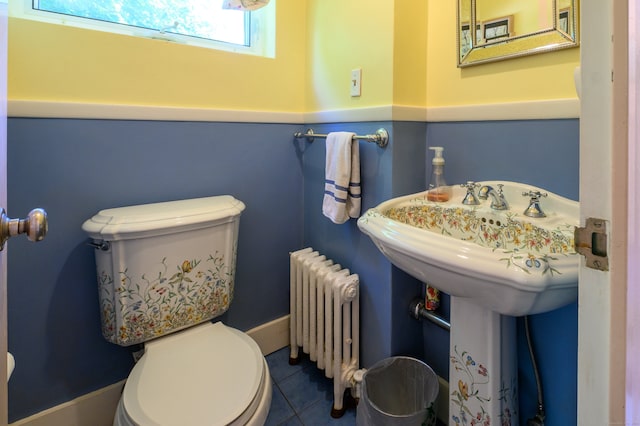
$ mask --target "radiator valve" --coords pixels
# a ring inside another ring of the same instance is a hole
[[[354,372],[351,379],[352,385],[351,387],[353,391],[352,397],[357,400],[359,400],[361,396],[362,388],[363,377],[367,370],[365,369],[359,369]]]

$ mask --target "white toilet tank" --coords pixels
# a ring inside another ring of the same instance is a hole
[[[214,318],[227,310],[233,298],[233,292],[239,219],[245,205],[233,196],[218,196],[102,210],[83,224],[82,229],[87,232],[96,247],[95,249],[103,334],[108,341],[124,346],[140,343]]]

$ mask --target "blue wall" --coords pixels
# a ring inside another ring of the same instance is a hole
[[[107,343],[101,336],[93,250],[85,244],[88,239],[81,229],[83,222],[102,208],[230,193],[248,206],[241,217],[235,299],[223,321],[241,329],[247,329],[289,313],[288,252],[302,245],[302,159],[292,135],[302,128],[292,125],[41,119],[12,119],[8,122],[8,211],[14,216],[24,217],[33,206],[46,208],[49,218],[49,235],[36,246],[22,238],[12,239],[8,251],[9,349],[16,356],[17,366],[9,385],[10,419],[16,420],[126,378],[132,365],[131,350]]]
[[[579,193],[579,120],[538,120],[516,121],[496,121],[429,123],[427,130],[427,145],[432,146],[443,146],[446,163],[445,173],[449,183],[462,183],[470,180],[477,181],[498,179],[531,184],[577,201]]]
[[[49,212],[50,232],[46,240],[34,245],[20,238],[9,242],[9,347],[19,363],[9,385],[10,417],[12,421],[69,400],[127,377],[132,364],[130,350],[107,343],[101,338],[93,254],[79,226],[102,208],[227,193],[244,201],[247,206],[241,220],[235,301],[222,321],[244,330],[288,313],[288,251],[310,245],[361,276],[362,364],[368,367],[379,359],[396,354],[409,354],[423,358],[444,378],[448,373],[448,334],[437,327],[411,319],[407,313],[409,302],[421,293],[421,284],[389,264],[353,220],[339,226],[332,223],[321,214],[325,152],[324,140],[293,140],[292,133],[303,129],[302,125],[274,124],[163,122],[103,120],[10,119],[8,130],[9,213],[23,217],[32,207],[41,206]],[[361,141],[363,211],[391,197],[423,190],[430,167],[425,146],[445,146],[446,173],[449,183],[495,179],[514,180],[539,186],[576,200],[578,193],[578,120],[529,121],[440,123],[378,122],[313,125],[318,134],[340,129],[370,134],[384,126],[391,134],[391,144],[385,149]],[[545,392],[549,426],[576,424],[577,305],[531,318]],[[534,414],[536,390],[521,332],[519,344],[521,417]]]

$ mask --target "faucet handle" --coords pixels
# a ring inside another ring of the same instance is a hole
[[[460,186],[467,189],[467,192],[462,202],[463,204],[468,205],[478,205],[479,201],[474,192],[476,188],[480,187],[480,184],[468,180],[466,184],[460,184]]]
[[[526,191],[522,193],[522,196],[526,196],[530,197],[530,203],[528,207],[524,210],[523,214],[528,217],[539,218],[546,217],[546,214],[542,210],[539,203],[541,197],[547,197],[548,195],[547,193],[543,193],[539,191]]]
[[[479,188],[480,186],[480,184],[473,181],[467,181],[467,183],[465,184],[460,184],[461,187],[467,188],[468,191],[472,191],[476,189],[474,188]]]
[[[502,196],[503,194],[503,190],[504,184],[497,184],[498,189],[497,191],[498,195]]]
[[[549,195],[545,192],[546,193],[542,193],[539,191],[526,191],[522,193],[522,196],[526,196],[530,197],[533,202],[534,198],[536,201],[539,201],[540,197],[546,197]]]

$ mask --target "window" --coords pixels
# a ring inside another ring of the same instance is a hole
[[[507,38],[512,37],[516,34],[512,32],[513,24],[513,15],[508,16],[488,21],[485,21],[482,23],[484,31],[484,39],[486,43],[492,43],[499,40],[503,40]]]
[[[268,56],[273,56],[273,37],[269,37],[269,32],[275,33],[274,4],[252,12],[222,9],[222,0],[16,0],[10,4],[21,3],[21,7],[12,7],[11,14],[25,18],[104,31],[133,35],[244,53]]]

